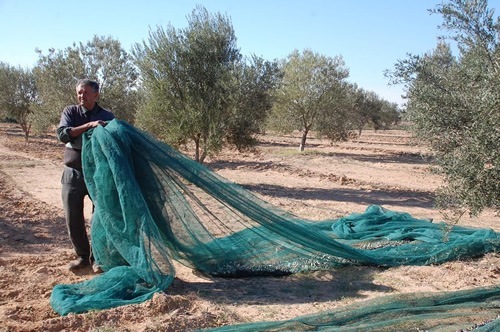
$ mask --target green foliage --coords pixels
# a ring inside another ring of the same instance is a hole
[[[21,127],[27,141],[31,130],[32,119],[31,118],[37,98],[37,91],[33,74],[31,70],[18,67],[11,66],[0,61],[0,118],[14,119]]]
[[[345,102],[345,107],[347,111],[351,116],[351,124],[352,128],[358,130],[358,136],[361,136],[362,131],[369,122],[374,108],[371,102],[371,96],[377,96],[373,93],[371,94],[363,89],[358,87],[355,83],[347,86],[347,92]]]
[[[117,118],[133,123],[137,106],[139,100],[139,96],[137,91],[138,73],[132,58],[121,46],[120,42],[110,37],[95,37],[84,45],[81,42],[78,49],[85,66],[85,72],[88,77],[95,78],[100,84],[100,104],[105,107],[113,111]]]
[[[40,104],[34,114],[35,120],[35,124],[39,131],[45,131],[51,126],[57,124],[61,113],[65,106],[76,103],[76,98],[75,87],[77,80],[85,76],[84,64],[74,44],[73,48],[67,47],[66,49],[57,51],[51,47],[46,55],[42,55],[42,50],[37,50],[39,57],[38,63],[34,70],[40,100]]]
[[[253,136],[256,133],[263,132],[265,123],[273,106],[273,100],[272,93],[278,84],[282,76],[277,63],[266,61],[261,58],[256,56],[252,56],[249,62],[240,64],[240,70],[237,74],[238,80],[238,85],[235,111],[230,119],[230,123],[228,127],[227,140],[237,146],[240,150],[254,145],[256,141]]]
[[[305,50],[301,53],[295,49],[282,64],[283,78],[282,83],[275,93],[275,102],[269,124],[270,128],[286,133],[299,129],[303,134],[300,147],[303,151],[309,131],[315,129],[321,134],[325,134],[332,138],[337,137],[343,137],[347,130],[347,117],[343,102],[345,95],[345,87],[343,81],[348,75],[348,71],[344,66],[343,59],[339,56],[332,58],[317,54],[310,50]]]
[[[385,130],[390,129],[393,125],[397,125],[401,120],[398,106],[396,103],[392,103],[385,100],[378,99],[375,103],[376,105],[376,112],[372,113],[370,120],[374,130]]]
[[[147,94],[145,96],[144,104],[138,115],[138,125],[158,136],[175,145],[184,144],[192,140],[196,146],[196,160],[203,161],[207,154],[221,149],[225,130],[233,105],[228,97],[233,96],[234,84],[231,73],[235,63],[240,58],[233,29],[228,19],[220,14],[211,16],[203,7],[198,7],[188,19],[189,27],[183,30],[177,30],[169,25],[165,30],[159,26],[156,31],[150,31],[149,41],[135,47],[135,56]]]
[[[388,129],[393,125],[400,123],[400,114],[398,106],[396,103],[392,103],[380,98],[374,91],[368,91],[358,87],[355,83],[347,86],[347,96],[345,102],[345,106],[347,111],[351,129],[356,129],[359,137],[362,133],[362,130],[369,125],[375,130],[384,129]]]
[[[267,115],[270,104],[269,90],[273,87],[276,66],[254,56],[252,64],[244,63],[236,43],[236,39],[231,22],[226,16],[219,14],[210,14],[203,6],[198,6],[188,18],[188,27],[184,29],[176,29],[170,25],[165,29],[159,27],[154,31],[150,31],[148,41],[136,45],[134,54],[146,93],[137,118],[137,125],[175,146],[195,142],[195,160],[203,162],[207,155],[218,153],[227,140],[241,148],[253,144],[252,135],[260,129],[260,123]]]
[[[428,142],[436,154],[442,172],[446,180],[446,185],[440,191],[439,203],[443,207],[450,207],[476,215],[488,206],[499,210],[500,204],[500,91],[498,87],[500,83],[500,52],[498,43],[500,36],[500,23],[498,17],[493,20],[493,11],[487,9],[487,1],[468,1],[456,0],[439,6],[432,12],[442,14],[444,19],[443,27],[452,32],[452,39],[457,41],[460,54],[458,58],[453,56],[449,45],[440,42],[433,52],[420,56],[409,55],[408,59],[399,61],[396,65],[393,75],[394,82],[405,84],[408,96],[407,114],[413,125],[417,135]]]
[[[138,100],[137,83],[138,75],[131,58],[121,47],[119,42],[109,37],[102,37],[94,36],[93,40],[86,43],[75,44],[62,50],[49,49],[48,54],[43,55],[41,50],[37,50],[39,57],[38,63],[34,70],[41,103],[35,114],[36,119],[35,123],[42,129],[46,129],[50,126],[58,123],[61,112],[65,106],[76,103],[75,85],[79,79],[86,78],[94,79],[100,83],[100,105],[114,111],[116,117],[133,122]]]

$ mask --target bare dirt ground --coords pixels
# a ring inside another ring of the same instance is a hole
[[[437,266],[384,268],[368,267],[349,267],[333,271],[277,278],[207,279],[196,276],[188,269],[178,265],[177,277],[169,288],[145,303],[111,309],[61,317],[52,310],[49,299],[53,286],[60,283],[74,283],[93,277],[90,269],[76,274],[69,272],[66,267],[73,254],[66,232],[60,200],[60,178],[62,170],[62,146],[53,136],[35,137],[26,144],[19,129],[11,124],[0,124],[0,331],[187,331],[242,322],[289,319],[300,315],[314,313],[381,296],[414,292],[451,291],[498,284],[500,275],[500,253],[493,253],[471,260],[450,262]],[[305,153],[297,153],[298,136],[262,136],[257,151],[250,153],[226,151],[215,160],[209,160],[208,165],[219,174],[244,186],[274,205],[302,217],[317,220],[340,217],[355,212],[362,212],[368,205],[379,204],[388,209],[407,212],[418,218],[444,219],[443,215],[433,207],[435,190],[441,183],[441,177],[431,173],[431,159],[423,146],[414,145],[406,131],[392,130],[381,132],[366,131],[358,140],[332,145],[323,140],[310,139]],[[500,217],[491,211],[487,211],[477,218],[465,217],[459,221],[459,225],[500,230]]]

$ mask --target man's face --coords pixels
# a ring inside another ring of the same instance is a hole
[[[79,104],[85,107],[86,109],[91,110],[93,109],[97,100],[99,96],[99,93],[93,91],[92,87],[84,85],[79,85],[76,89],[77,96]]]

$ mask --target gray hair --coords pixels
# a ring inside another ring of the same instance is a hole
[[[88,79],[82,79],[78,81],[76,86],[77,88],[80,86],[88,86],[92,88],[94,92],[99,92],[99,83],[96,81],[95,81]]]

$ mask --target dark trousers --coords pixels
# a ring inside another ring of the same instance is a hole
[[[66,221],[66,224],[70,240],[77,255],[85,259],[90,259],[91,255],[91,251],[89,239],[86,230],[84,214],[84,198],[89,194],[84,180],[83,173],[76,169],[65,166],[63,172],[61,181],[62,187],[62,198]]]

